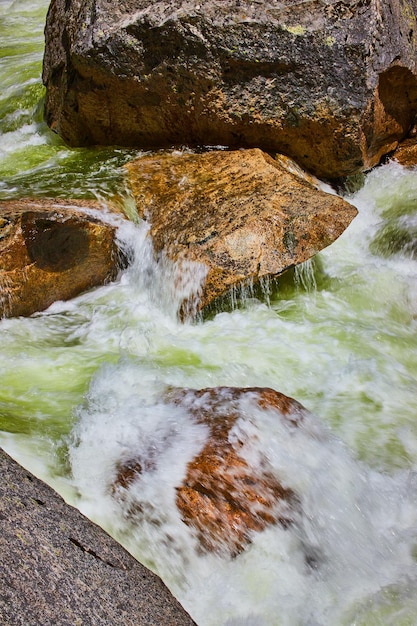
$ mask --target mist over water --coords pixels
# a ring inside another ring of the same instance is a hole
[[[234,294],[225,308],[193,323],[179,323],[177,313],[184,295],[197,290],[204,277],[203,267],[172,267],[167,261],[155,262],[145,223],[116,221],[120,244],[131,263],[115,281],[32,317],[0,320],[0,442],[6,451],[57,489],[70,501],[119,539],[140,560],[159,573],[200,626],[276,626],[413,625],[417,611],[417,481],[417,262],[416,257],[417,173],[391,162],[368,173],[364,186],[348,198],[360,213],[338,241],[293,273]],[[205,443],[207,430],[193,422],[184,410],[161,401],[168,386],[202,388],[220,385],[270,387],[297,399],[313,414],[299,429],[292,428],[272,412],[244,402],[237,428],[245,440],[244,455],[254,466],[262,461],[276,478],[299,495],[300,506],[295,523],[286,529],[276,525],[254,535],[251,545],[236,558],[201,553],[191,530],[182,522],[175,504],[175,489],[185,475],[187,464]],[[40,80],[46,2],[0,2],[0,198],[31,196],[97,197],[105,204],[115,193],[129,203],[120,166],[138,152],[118,149],[69,150],[44,126],[40,113],[43,90]],[[120,500],[111,495],[118,461],[136,457],[157,459]]]

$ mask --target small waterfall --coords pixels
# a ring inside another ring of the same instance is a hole
[[[296,266],[294,270],[295,274],[295,281],[296,285],[300,285],[305,291],[315,291],[317,287],[314,262],[311,258],[306,261]]]
[[[128,284],[135,288],[138,293],[145,294],[151,301],[168,315],[177,316],[183,320],[194,319],[197,315],[202,289],[208,271],[204,264],[181,259],[173,261],[165,254],[155,254],[149,232],[149,225],[141,220],[139,224],[125,223],[119,225],[118,236],[119,246],[128,260],[128,267],[122,279],[123,283]]]
[[[6,317],[10,314],[12,302],[12,297],[11,290],[13,286],[13,282],[10,277],[4,274],[5,273],[0,273],[0,317]]]

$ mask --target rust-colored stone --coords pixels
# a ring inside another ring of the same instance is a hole
[[[320,190],[317,183],[290,160],[282,157],[275,159],[258,149],[233,151],[214,151],[201,154],[166,154],[142,157],[126,165],[129,179],[139,214],[151,223],[150,233],[156,253],[164,252],[174,261],[183,260],[194,261],[204,264],[208,269],[199,306],[202,308],[231,289],[249,280],[254,281],[266,276],[275,276],[308,259],[333,242],[345,229],[357,213],[357,209],[338,196]]]
[[[112,484],[112,488],[111,490],[113,495],[117,494],[121,489],[127,490],[130,486],[143,471],[142,464],[134,459],[129,460],[125,461],[119,463],[116,468],[116,475],[115,479]]]
[[[417,164],[417,137],[415,136],[409,138],[400,144],[391,157],[396,161],[407,168],[414,168]]]
[[[28,316],[35,312],[44,310],[55,301],[68,299],[116,277],[118,270],[118,256],[113,227],[82,211],[82,207],[100,209],[97,203],[77,200],[23,199],[0,202],[0,317]]]
[[[250,543],[254,532],[260,531],[272,524],[280,524],[285,527],[293,523],[298,513],[298,498],[292,489],[283,485],[268,467],[266,460],[256,467],[251,467],[242,454],[245,442],[230,434],[232,429],[242,415],[241,400],[250,399],[256,407],[275,411],[278,419],[284,419],[291,428],[296,428],[309,413],[296,401],[269,388],[242,388],[218,387],[199,390],[175,388],[166,393],[165,401],[180,407],[189,414],[192,420],[209,428],[209,435],[201,451],[189,462],[184,482],[177,487],[176,503],[183,520],[196,534],[201,550],[236,556]],[[134,481],[139,480],[143,469],[139,458],[118,463],[116,477],[111,489],[114,496],[122,501],[126,498],[126,491]],[[130,502],[130,511],[136,513],[135,503]]]
[[[228,553],[233,556],[241,552],[250,541],[253,532],[262,530],[270,524],[279,523],[285,527],[293,522],[297,508],[297,496],[291,489],[284,487],[268,469],[250,467],[248,463],[239,453],[243,445],[242,441],[230,441],[229,435],[240,416],[239,401],[249,395],[259,407],[276,410],[280,418],[288,419],[295,427],[306,411],[298,402],[271,389],[252,388],[240,389],[218,387],[213,389],[193,390],[174,390],[167,396],[171,401],[185,407],[197,422],[207,425],[210,429],[209,439],[203,449],[188,466],[185,481],[177,490],[177,504],[184,522],[194,529],[203,549]]]

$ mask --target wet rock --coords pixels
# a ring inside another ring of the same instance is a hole
[[[164,253],[175,262],[193,261],[206,267],[206,275],[197,307],[201,309],[232,288],[248,281],[257,281],[264,277],[275,276],[308,259],[338,238],[358,212],[354,207],[339,197],[320,190],[312,177],[306,175],[291,161],[283,157],[273,159],[258,149],[233,151],[214,151],[201,154],[166,154],[142,157],[127,165],[128,176],[139,214],[151,224],[150,232],[156,254]],[[190,297],[189,308],[192,313],[195,304]]]
[[[50,488],[16,463],[0,449],[0,517],[2,525],[0,544],[2,559],[2,592],[0,596],[0,623],[10,626],[47,626],[89,624],[96,626],[159,626],[163,624],[174,626],[192,626],[194,622],[157,576],[139,563],[111,537],[68,504]]]
[[[192,420],[208,427],[208,437],[202,449],[188,465],[185,480],[177,488],[176,503],[184,523],[192,529],[198,539],[202,551],[215,552],[224,555],[236,556],[250,543],[254,532],[258,532],[272,524],[280,524],[285,528],[296,520],[299,510],[298,498],[292,489],[282,484],[269,468],[265,457],[254,467],[243,454],[246,436],[234,428],[240,418],[247,417],[248,407],[242,408],[242,401],[252,402],[252,407],[276,411],[277,419],[285,420],[290,428],[296,428],[308,415],[307,411],[295,400],[268,388],[240,388],[218,387],[199,390],[187,389],[172,389],[166,394],[165,401],[180,407],[187,412]],[[143,468],[140,460],[132,459],[119,465],[113,487],[113,496],[122,499],[132,483],[140,478]]]
[[[190,2],[182,0],[165,0],[155,3],[145,0],[128,0],[116,4],[107,0],[80,1],[52,0],[47,19],[43,80],[47,88],[46,120],[71,145],[109,144],[162,147],[176,145],[225,145],[231,147],[259,147],[266,151],[284,153],[321,178],[332,179],[352,174],[377,164],[383,155],[392,151],[412,127],[417,109],[416,52],[417,45],[416,0],[384,0],[380,2],[356,0],[309,0],[297,3],[288,0],[253,3],[249,0]]]
[[[28,316],[35,312],[44,310],[55,301],[69,299],[91,288],[102,284],[116,277],[119,266],[119,257],[114,235],[116,231],[113,227],[82,211],[82,208],[100,209],[99,205],[93,202],[44,199],[28,200],[0,201],[0,317]]]
[[[399,145],[392,156],[393,159],[402,165],[408,168],[414,168],[417,164],[417,137],[413,137],[407,139]]]

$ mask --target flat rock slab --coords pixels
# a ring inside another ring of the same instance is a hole
[[[1,495],[0,502],[1,535],[0,539],[2,566],[0,605],[0,623],[10,626],[101,626],[150,626],[192,626],[194,622],[158,577],[139,563],[114,540],[101,529],[68,504],[49,487],[13,461],[4,451],[0,450]]]
[[[258,149],[230,151],[217,150],[200,154],[162,154],[142,157],[126,165],[128,176],[139,214],[150,223],[150,233],[156,254],[163,253],[174,262],[193,261],[206,268],[206,277],[200,293],[197,308],[202,308],[235,287],[239,287],[246,282],[279,275],[288,269],[307,260],[337,239],[357,214],[356,208],[338,196],[325,192],[318,188],[318,182],[303,172],[294,162],[284,157],[275,159]]]

